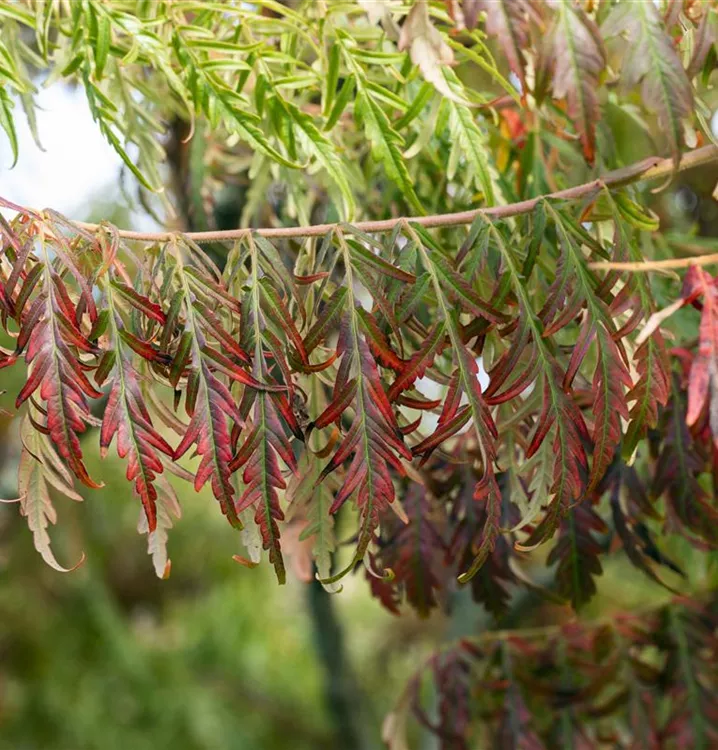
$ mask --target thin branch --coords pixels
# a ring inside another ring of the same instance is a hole
[[[687,268],[691,266],[700,266],[714,264],[718,263],[718,253],[712,253],[699,256],[692,256],[684,258],[675,258],[655,261],[633,262],[590,262],[587,267],[598,270],[620,270],[636,272],[644,272]]]
[[[671,158],[650,157],[628,166],[608,173],[601,178],[576,186],[507,205],[429,216],[400,217],[384,220],[359,222],[345,229],[348,234],[353,229],[368,233],[391,232],[397,224],[408,221],[414,222],[426,228],[432,228],[470,224],[478,215],[501,218],[530,213],[541,200],[576,200],[590,195],[605,187],[614,188],[635,182],[668,177],[675,172],[718,161],[718,146],[709,145],[684,154],[676,168]],[[215,231],[191,232],[185,235],[197,243],[230,241],[240,239],[254,232],[266,238],[289,238],[322,236],[336,228],[337,224],[320,224],[320,225]],[[166,242],[177,233],[168,232],[152,233],[118,230],[119,236],[124,239],[148,242]],[[91,231],[99,230],[99,225],[81,222],[73,222],[77,227]]]

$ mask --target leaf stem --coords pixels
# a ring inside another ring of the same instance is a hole
[[[252,233],[269,238],[290,238],[323,236],[341,226],[348,235],[355,229],[367,233],[391,232],[397,224],[410,221],[426,228],[435,228],[470,224],[479,215],[496,218],[502,218],[530,213],[541,200],[577,200],[605,188],[614,188],[640,181],[662,178],[687,169],[718,161],[718,146],[709,145],[683,154],[677,166],[671,158],[650,157],[623,168],[609,172],[602,177],[576,186],[506,205],[428,216],[399,217],[383,220],[358,222],[353,225],[324,224],[290,227],[270,227],[255,229],[248,228],[223,231],[190,232],[185,235],[196,243],[227,241],[241,239]],[[153,233],[118,230],[118,234],[122,239],[146,242],[165,242],[176,236],[176,232],[165,232]],[[90,231],[97,231],[100,225],[74,221],[76,227]]]

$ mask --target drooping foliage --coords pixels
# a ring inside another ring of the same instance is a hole
[[[81,85],[98,127],[123,160],[143,206],[168,215],[168,232],[145,234],[78,222],[1,199],[0,318],[7,338],[0,367],[27,365],[27,381],[17,396],[22,446],[17,494],[40,554],[57,569],[46,527],[56,519],[50,490],[77,500],[102,483],[88,473],[82,451],[91,439],[123,460],[157,575],[169,576],[168,532],[180,514],[176,483],[208,489],[245,549],[235,559],[251,567],[266,557],[283,584],[290,523],[310,545],[317,576],[330,592],[363,562],[371,592],[390,612],[450,610],[457,591],[465,590],[497,620],[505,616],[518,593],[538,591],[576,611],[592,601],[605,567],[622,552],[638,573],[674,592],[686,573],[665,540],[704,552],[718,545],[718,280],[700,260],[678,280],[648,273],[672,248],[639,183],[718,160],[706,119],[716,59],[718,13],[710,2],[596,2],[508,0],[205,3],[82,0],[78,2],[0,2],[0,122],[17,159],[15,105],[23,106],[35,138],[36,70]],[[687,601],[620,621],[614,629],[580,625],[460,645],[431,659],[438,715],[422,710],[420,676],[410,689],[414,713],[449,748],[470,747],[475,737],[492,747],[592,746],[615,716],[652,747],[675,740],[708,747],[715,739],[706,693],[715,685],[715,613]],[[234,185],[235,225],[222,232],[220,187]],[[175,202],[161,191],[166,157],[174,171]],[[647,697],[656,684],[668,695],[664,706]],[[650,144],[639,154],[624,144],[632,139]],[[693,677],[698,647],[708,660]],[[560,712],[560,722],[548,722],[547,705]]]
[[[601,257],[616,254],[627,237],[616,229],[618,209],[605,244],[580,229],[569,207],[539,203],[534,212],[510,225],[479,215],[473,227],[446,232],[463,251],[459,260],[419,225],[402,224],[387,246],[349,226],[295,246],[295,268],[285,265],[286,248],[252,233],[235,243],[222,272],[181,234],[136,254],[110,227],[89,235],[56,217],[22,211],[6,226],[4,312],[8,334],[16,328],[15,347],[5,355],[4,366],[24,358],[30,369],[16,405],[31,402],[30,423],[80,484],[97,487],[83,465],[80,439],[94,419],[89,401],[107,398],[98,438],[104,452],[115,438],[151,533],[157,529],[158,479],[167,468],[190,480],[197,491],[207,482],[229,523],[241,529],[243,510],[250,508],[280,580],[284,580],[281,546],[282,493],[303,452],[319,453],[326,458],[314,488],[336,474],[336,494],[327,512],[334,515],[351,499],[358,510],[359,535],[350,570],[374,543],[383,518],[394,509],[402,524],[422,526],[424,515],[416,510],[433,496],[465,507],[445,508],[445,548],[461,581],[468,581],[493,554],[503,528],[523,526],[517,540],[525,550],[562,530],[552,557],[598,555],[600,544],[573,544],[605,529],[579,502],[599,502],[598,487],[619,456],[623,427],[645,434],[670,393],[667,353],[657,330],[641,346],[627,345],[642,318],[650,317],[627,280],[608,285],[589,265],[587,251]],[[681,437],[667,433],[664,460],[656,463],[658,485],[694,483],[690,510],[677,503],[676,516],[692,537],[709,542],[715,533],[713,504],[701,501],[700,474],[707,466],[693,453],[687,463],[669,457],[686,446],[689,430],[701,429],[694,439],[712,441],[710,415],[714,280],[700,268],[687,276],[683,302],[702,302],[701,338],[688,370],[688,413],[677,416]],[[448,457],[471,464],[470,503],[463,482],[444,489],[440,466]],[[520,244],[539,227],[543,267],[525,268],[536,243]],[[429,564],[439,532],[430,532],[435,542],[418,545],[413,564]],[[581,588],[601,566],[567,560],[568,570],[582,565]],[[294,404],[308,392],[313,421],[300,416]],[[634,428],[628,405],[643,396],[648,405],[633,418],[644,421]],[[656,349],[657,362],[648,370],[643,363],[648,343]],[[487,281],[480,266],[499,269],[501,282]],[[189,467],[180,460],[193,448],[200,461]],[[481,389],[479,368],[488,369],[488,385]],[[411,512],[402,509],[404,495],[415,499]],[[673,463],[689,476],[672,477]],[[391,542],[401,547],[406,533]],[[586,592],[569,597],[579,603]]]

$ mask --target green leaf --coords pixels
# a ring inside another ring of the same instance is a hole
[[[598,555],[602,547],[592,534],[605,532],[607,528],[599,516],[587,504],[568,511],[557,543],[550,553],[547,560],[548,565],[558,562],[556,573],[557,586],[559,594],[570,600],[574,609],[578,609],[592,597],[596,590],[595,578],[602,574],[602,568]]]
[[[466,160],[468,168],[465,173],[483,193],[486,205],[493,206],[504,202],[501,189],[498,185],[495,168],[490,161],[486,136],[478,126],[470,109],[464,105],[451,101],[447,103],[450,109],[450,126],[455,149],[459,149]],[[446,176],[452,179],[454,175],[450,173]]]
[[[383,164],[388,177],[402,190],[406,199],[415,211],[424,213],[421,203],[415,192],[412,180],[407,169],[405,161],[400,148],[404,143],[398,133],[392,128],[388,118],[382,109],[365,87],[361,85],[358,90],[355,105],[355,115],[361,122],[372,145],[372,151],[375,158]]]
[[[324,127],[324,131],[328,131],[332,130],[345,110],[353,95],[355,86],[355,80],[353,76],[347,76],[342,86],[326,119]]]
[[[355,206],[353,192],[350,186],[347,171],[333,143],[328,140],[315,125],[310,116],[302,112],[295,106],[289,103],[284,104],[291,116],[305,150],[314,156],[337,186],[343,199],[343,215],[348,219],[354,218]]]
[[[111,42],[111,23],[108,16],[103,13],[97,18],[97,37],[94,50],[95,66],[95,74],[98,81],[102,78],[106,62],[109,54]]]
[[[324,89],[322,113],[324,118],[328,118],[337,95],[337,89],[339,77],[339,72],[341,60],[341,47],[337,44],[333,44],[328,55],[327,68],[324,84]]]
[[[151,181],[147,179],[140,169],[136,166],[123,147],[118,138],[109,125],[103,123],[102,119],[97,121],[100,123],[105,136],[122,160],[142,185],[151,191],[159,190],[159,185],[153,185]]]
[[[14,3],[3,2],[0,6],[0,15],[22,23],[31,28],[35,27],[35,19],[32,13]]]
[[[658,230],[660,225],[660,219],[652,210],[643,208],[633,201],[623,192],[617,192],[613,197],[621,217],[633,227],[642,231],[654,232]]]
[[[420,115],[434,95],[434,88],[430,83],[424,82],[416,95],[412,99],[409,109],[404,113],[400,119],[395,122],[394,127],[396,131],[403,130]]]
[[[321,471],[321,464],[312,453],[307,452],[303,455],[298,468],[298,476],[292,478],[287,491],[292,500],[292,507],[298,506],[307,522],[299,537],[300,541],[308,540],[312,541],[312,548],[318,579],[326,579],[331,576],[333,556],[336,549],[336,542],[334,530],[335,522],[334,517],[330,512],[333,496],[326,483],[316,483]],[[331,594],[341,590],[341,584],[323,584],[325,589]]]
[[[13,156],[12,168],[16,165],[19,156],[17,134],[12,112],[13,104],[4,87],[0,87],[0,124],[5,132],[9,140]]]

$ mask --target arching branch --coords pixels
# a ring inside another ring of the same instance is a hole
[[[718,161],[718,146],[709,145],[684,154],[676,167],[670,158],[650,157],[623,168],[609,172],[601,178],[569,188],[507,205],[436,215],[408,217],[410,221],[427,228],[434,228],[469,224],[479,215],[496,218],[503,218],[530,213],[542,199],[576,200],[592,194],[603,187],[614,188],[635,182],[663,178],[680,171]],[[311,226],[281,227],[194,232],[186,234],[196,243],[230,241],[240,239],[253,232],[268,238],[289,238],[322,236],[335,228],[337,224],[320,224]],[[366,233],[391,232],[397,224],[407,221],[407,217],[398,217],[384,220],[357,222],[352,227]],[[152,233],[119,230],[119,236],[125,239],[148,242],[168,241],[173,234],[169,232]],[[92,231],[99,229],[97,224],[74,222],[80,228]],[[348,226],[345,232],[352,232]]]

